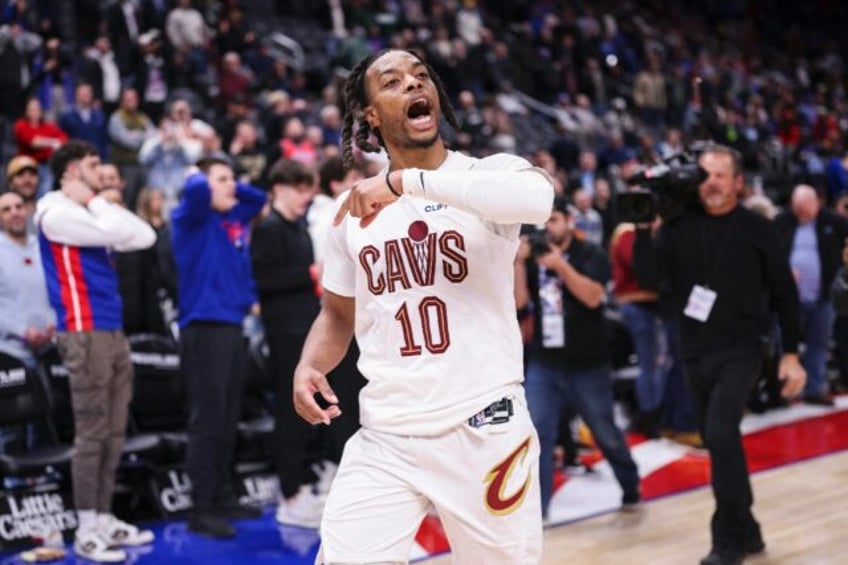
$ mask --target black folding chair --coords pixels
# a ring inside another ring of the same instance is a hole
[[[61,476],[66,477],[69,473],[72,448],[70,444],[59,442],[54,424],[51,417],[48,398],[40,378],[35,371],[27,369],[21,361],[4,353],[0,353],[0,426],[11,428],[18,427],[23,434],[28,426],[33,426],[37,433],[36,445],[26,446],[20,451],[0,454],[0,473],[3,477],[8,488],[10,484],[28,484],[37,477],[51,476],[58,472]]]

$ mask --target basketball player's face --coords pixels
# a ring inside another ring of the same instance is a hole
[[[439,123],[440,109],[437,89],[425,65],[413,55],[404,51],[390,51],[373,62],[366,72],[366,94],[370,103],[364,110],[364,116],[372,128],[378,128],[387,145],[402,148],[427,148],[433,145],[439,137]]]

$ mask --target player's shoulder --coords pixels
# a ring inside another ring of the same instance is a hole
[[[531,168],[532,166],[529,161],[519,156],[507,153],[497,153],[482,158],[464,157],[469,160],[470,168],[481,170],[519,170]]]

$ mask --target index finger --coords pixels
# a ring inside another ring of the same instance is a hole
[[[351,193],[348,191],[348,195],[342,203],[334,218],[333,222],[333,226],[338,226],[343,220],[345,215],[349,212],[350,208],[350,201]]]

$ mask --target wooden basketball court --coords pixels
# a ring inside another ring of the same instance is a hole
[[[760,472],[752,477],[755,500],[754,512],[761,524],[767,547],[766,553],[745,560],[753,565],[780,564],[848,564],[848,451]],[[709,524],[713,503],[709,486],[647,502],[640,512],[628,514],[616,512],[569,524],[545,529],[543,565],[634,564],[695,564],[709,552]],[[424,561],[428,565],[445,565],[452,562],[448,554]]]

